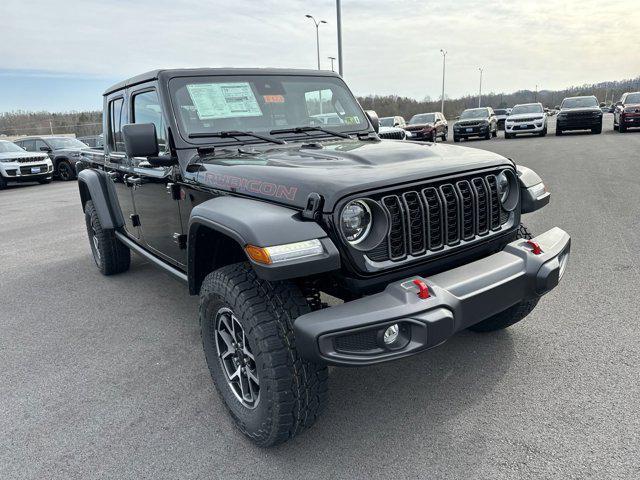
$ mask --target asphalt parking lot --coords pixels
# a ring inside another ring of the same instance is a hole
[[[235,430],[212,386],[203,356],[196,316],[197,298],[189,296],[186,288],[135,255],[130,273],[107,278],[100,275],[91,258],[75,182],[12,188],[0,193],[0,432],[0,478],[173,478],[366,479],[389,478],[504,479],[523,478],[604,479],[639,478],[640,472],[639,300],[640,253],[640,132],[614,133],[609,114],[602,135],[579,134],[547,137],[464,142],[460,145],[496,151],[538,171],[554,194],[550,206],[524,219],[535,233],[559,225],[572,235],[572,259],[562,285],[545,297],[527,320],[505,331],[485,335],[464,332],[440,347],[417,356],[381,366],[331,370],[329,409],[312,429],[288,443],[270,450],[255,448]]]

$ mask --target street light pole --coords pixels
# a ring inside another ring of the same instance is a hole
[[[307,18],[311,19],[314,23],[316,28],[316,32],[317,54],[317,67],[319,71],[321,69],[320,60],[320,56],[319,35],[319,25],[322,24],[326,24],[327,22],[323,20],[317,21],[316,20],[312,15],[307,14],[306,17]]]
[[[479,93],[478,106],[479,107],[481,107],[482,87],[482,81],[483,71],[483,67],[479,67],[478,69],[480,73]]]
[[[341,17],[342,19],[341,10],[341,0],[336,0],[337,20],[337,28],[338,58],[338,62],[339,74],[342,78],[343,74],[343,62],[342,39],[342,24]]]
[[[334,68],[334,62],[336,59],[335,57],[329,56],[328,59],[330,60],[331,64],[331,70],[334,71],[335,71]]]
[[[445,75],[446,57],[447,53],[444,49],[440,49],[440,51],[443,57],[443,61],[442,82],[442,87],[441,108],[441,112],[444,116],[444,110],[445,88]]]

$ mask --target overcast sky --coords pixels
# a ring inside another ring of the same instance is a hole
[[[335,0],[0,0],[0,111],[20,109],[68,110],[100,107],[102,90],[111,83],[156,67],[275,67],[316,68],[315,27],[304,15],[308,13],[329,23],[320,27],[322,68],[329,68],[328,56],[337,56]],[[449,97],[478,93],[478,66],[484,66],[484,91],[507,92],[523,89],[551,89],[586,83],[640,76],[638,0],[600,2],[593,0],[446,1],[436,0],[343,0],[343,34],[345,79],[356,94],[396,94],[418,98],[441,96],[442,66],[441,47],[448,51],[446,92]]]

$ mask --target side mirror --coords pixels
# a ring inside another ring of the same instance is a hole
[[[556,110],[560,110],[560,106],[558,105],[557,105],[553,108]]]
[[[367,110],[365,112],[368,118],[372,125],[375,132],[378,133],[379,131],[379,118],[376,112],[372,110]]]
[[[42,146],[38,149],[41,151],[46,152],[50,152],[52,151],[50,147],[46,146]]]
[[[158,156],[159,148],[156,135],[156,129],[154,123],[148,123],[144,124],[127,124],[122,127],[122,133],[124,138],[125,150],[128,157],[153,157]]]
[[[621,106],[623,105],[622,101],[617,101],[615,105],[617,106]]]

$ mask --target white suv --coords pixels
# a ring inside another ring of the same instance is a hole
[[[547,131],[547,115],[541,103],[532,103],[528,104],[523,104],[515,105],[505,120],[505,139],[509,139],[514,137],[518,134],[525,133],[532,133],[537,134],[542,137],[546,135]]]
[[[15,182],[31,182],[48,183],[52,180],[53,170],[53,165],[48,155],[44,153],[28,152],[11,142],[4,140],[0,140],[0,190],[7,186],[8,183]]]

